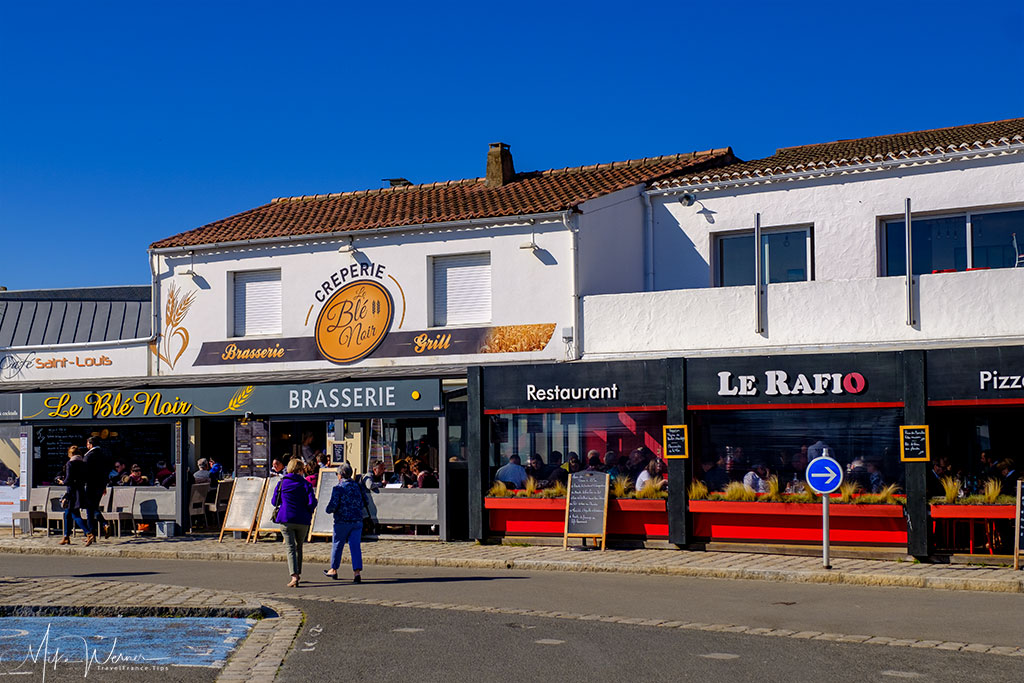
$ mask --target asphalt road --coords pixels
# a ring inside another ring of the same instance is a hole
[[[286,590],[287,568],[273,564],[0,555],[0,574],[37,577],[54,576],[165,583],[250,592],[286,593],[308,614],[302,637],[286,661],[281,680],[449,680],[629,679],[682,680],[715,677],[722,681],[767,680],[798,681],[888,679],[1024,682],[1024,657],[818,641],[489,613],[341,604],[317,601],[320,597],[349,596],[547,610],[613,616],[736,624],[746,626],[1014,646],[1024,645],[1024,595],[723,580],[657,576],[368,566],[363,584],[322,579],[319,566],[306,566],[303,588]]]

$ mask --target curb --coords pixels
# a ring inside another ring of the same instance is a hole
[[[682,577],[848,585],[874,587],[896,587],[1006,593],[1024,593],[1024,579],[998,579],[870,573],[838,570],[771,569],[623,564],[596,565],[575,561],[563,561],[519,559],[430,558],[395,555],[374,556],[364,553],[364,565],[538,571],[581,572],[678,576]],[[0,554],[7,553],[41,555],[62,555],[71,554],[90,557],[111,557],[135,559],[169,559],[201,561],[271,562],[284,563],[287,557],[284,552],[250,553],[231,551],[204,551],[115,548],[18,547],[0,547]],[[310,551],[307,547],[305,554],[308,561],[329,562],[330,552]]]

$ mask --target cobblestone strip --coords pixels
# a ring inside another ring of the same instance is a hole
[[[837,634],[814,631],[797,631],[728,624],[715,624],[590,614],[579,614],[504,607],[494,607],[440,603],[426,603],[419,601],[402,601],[368,598],[328,596],[304,596],[292,594],[270,594],[269,597],[337,603],[399,608],[432,609],[451,611],[466,611],[556,619],[566,619],[582,621],[596,621],[657,628],[670,628],[751,635],[769,637],[781,637],[806,640],[819,640],[848,643],[971,652],[1024,658],[1024,647],[999,646],[935,640],[897,639],[881,636]]]
[[[258,620],[217,677],[221,681],[254,681],[260,683],[272,683],[301,628],[303,615],[300,609],[287,602],[254,595],[196,589],[192,587],[122,582],[51,579],[23,579],[15,577],[0,577],[0,610],[27,613],[40,609],[53,610],[68,614],[83,612],[97,614],[113,614],[123,610],[137,614],[200,613],[248,615],[269,609],[276,615]],[[68,595],[73,596],[73,605],[68,604]],[[296,596],[276,596],[290,599]]]

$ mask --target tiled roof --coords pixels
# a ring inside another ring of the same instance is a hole
[[[0,348],[111,341],[149,337],[151,330],[151,290],[149,286],[99,287],[64,290],[32,290],[0,292]]]
[[[778,149],[773,156],[757,160],[730,164],[693,173],[686,169],[653,184],[658,187],[688,186],[719,182],[748,180],[755,182],[769,177],[809,171],[829,172],[851,166],[901,160],[911,163],[916,159],[942,153],[984,154],[1009,145],[1020,145],[1024,140],[1024,118],[913,132],[784,148]]]
[[[590,199],[687,169],[697,170],[736,161],[729,148],[612,163],[515,174],[512,181],[500,187],[487,187],[484,178],[479,178],[351,192],[275,199],[268,204],[153,243],[152,248],[180,247],[247,240],[417,225],[484,218],[526,215],[566,210]]]

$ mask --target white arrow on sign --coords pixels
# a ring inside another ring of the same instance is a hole
[[[823,473],[815,472],[810,475],[813,477],[822,478],[827,477],[825,484],[830,485],[839,474],[827,465],[823,466],[827,473]]]

